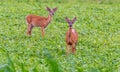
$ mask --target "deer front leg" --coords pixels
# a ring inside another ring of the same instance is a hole
[[[72,53],[75,54],[76,50],[76,46],[74,42],[72,45]]]
[[[41,27],[42,36],[44,39],[44,27]]]
[[[32,32],[33,26],[30,24],[28,24],[27,29],[27,33],[30,37],[31,34],[31,30]]]

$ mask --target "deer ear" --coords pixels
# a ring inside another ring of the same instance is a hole
[[[70,22],[69,21],[68,17],[64,18],[66,19],[66,22]]]
[[[57,11],[57,7],[52,10],[55,12]]]
[[[76,17],[73,17],[75,18],[72,20],[73,24],[76,20]]]
[[[50,11],[52,10],[48,7],[45,8],[49,11]]]

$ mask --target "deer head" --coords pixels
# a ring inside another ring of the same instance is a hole
[[[47,10],[52,17],[57,10],[57,8],[50,9],[49,7],[46,7]]]
[[[66,19],[65,17],[66,21],[69,25],[69,27],[73,27],[72,26],[76,20],[76,17],[73,18],[73,20],[69,20],[67,16]]]

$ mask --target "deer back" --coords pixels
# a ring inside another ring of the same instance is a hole
[[[32,24],[34,26],[40,27],[38,26],[43,27],[47,24],[47,18],[41,16],[33,15],[28,15],[26,18],[26,20],[28,24]]]

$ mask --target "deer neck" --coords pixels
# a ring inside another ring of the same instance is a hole
[[[52,17],[53,16],[49,14],[47,18],[47,20],[46,27],[51,21]]]
[[[69,27],[69,37],[71,37],[72,27]]]

